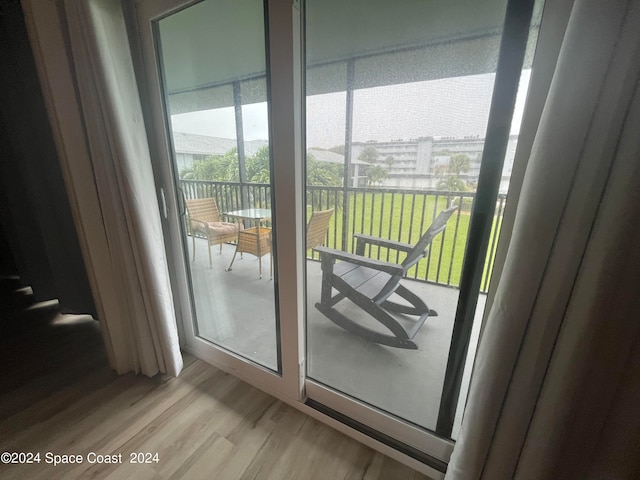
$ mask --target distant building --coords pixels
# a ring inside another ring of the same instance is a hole
[[[363,187],[367,185],[367,168],[371,164],[355,159],[351,159],[351,167],[350,182],[349,186],[354,187]],[[344,155],[332,151],[315,148],[311,148],[307,150],[315,159],[322,162],[338,164],[344,165]]]
[[[383,179],[382,186],[389,187],[415,189],[436,189],[438,179],[436,172],[438,167],[447,165],[451,156],[458,154],[465,154],[470,158],[471,167],[469,171],[460,175],[461,179],[471,184],[477,183],[480,167],[480,156],[484,148],[485,139],[478,136],[462,137],[421,137],[416,139],[381,142],[356,142],[352,143],[351,168],[349,187],[367,187],[367,171],[371,164],[358,159],[367,146],[375,148],[378,154],[377,163],[387,170],[387,177]],[[194,161],[203,159],[211,155],[223,155],[238,145],[235,139],[215,137],[178,132],[174,132],[173,136],[176,153],[176,163],[179,170],[191,167]],[[506,193],[513,165],[518,136],[511,135],[508,142],[500,187],[500,193]],[[337,164],[344,164],[344,155],[328,150],[311,147],[308,151],[318,161]],[[245,141],[245,155],[249,157],[268,144],[266,140]]]
[[[383,186],[389,187],[427,189],[435,189],[438,179],[436,175],[437,167],[447,165],[451,156],[458,154],[465,154],[470,158],[471,167],[469,171],[460,175],[460,178],[472,184],[477,183],[480,166],[480,156],[483,150],[485,139],[478,136],[469,136],[465,137],[421,137],[416,139],[381,142],[372,141],[366,142],[353,142],[352,147],[352,161],[357,159],[367,147],[374,147],[378,153],[378,163],[387,169],[387,176],[383,181]],[[508,142],[500,187],[500,192],[506,192],[511,174],[518,136],[511,135]]]
[[[208,156],[221,156],[238,146],[235,139],[223,138],[179,132],[173,132],[176,163],[179,171],[192,166],[194,161],[201,160]],[[368,163],[353,159],[351,165],[350,186],[366,186],[367,182],[366,169]],[[344,164],[344,155],[327,150],[313,148],[308,150],[316,160],[327,163]],[[249,157],[254,155],[257,151],[269,143],[265,140],[245,141],[245,156]]]

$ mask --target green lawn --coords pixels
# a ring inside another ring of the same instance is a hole
[[[438,196],[437,204],[435,195],[405,195],[398,193],[352,193],[349,199],[348,251],[354,251],[353,233],[362,233],[414,244],[428,227],[439,212],[447,207],[447,198]],[[449,221],[445,232],[434,240],[428,256],[409,271],[409,277],[452,286],[459,286],[470,216],[468,212],[462,211],[454,214]],[[330,225],[328,247],[342,249],[343,221],[343,209],[340,204]],[[374,258],[393,261],[402,261],[404,254],[375,246],[365,253]],[[481,289],[485,292],[488,288],[488,279],[490,275],[490,260],[487,254]],[[501,225],[501,218],[494,217],[489,252],[494,244],[494,236]],[[334,205],[325,199],[324,204],[315,208],[326,208]]]
[[[448,206],[446,196],[422,193],[392,193],[376,192],[370,189],[366,192],[351,192],[348,203],[349,219],[346,235],[348,242],[345,250],[354,252],[353,233],[362,233],[415,244],[439,212]],[[427,256],[408,272],[409,277],[455,287],[459,286],[470,218],[469,214],[471,198],[466,197],[462,209],[452,216],[443,235],[439,235],[434,241]],[[342,190],[333,188],[310,187],[307,200],[308,206],[307,213],[310,217],[312,208],[318,210],[337,206],[328,234],[328,247],[342,249],[344,204]],[[183,185],[189,197],[212,197],[217,189],[219,206],[223,211],[238,208],[232,201],[237,198],[237,184],[215,185],[211,182],[190,182],[194,185]],[[481,284],[481,291],[487,291],[496,241],[502,222],[502,214],[494,216],[488,252]],[[405,255],[374,246],[368,255],[385,260],[401,261]],[[268,185],[261,185],[265,188],[263,195],[268,197]],[[456,205],[461,198],[456,197]],[[317,259],[317,253],[312,256]]]

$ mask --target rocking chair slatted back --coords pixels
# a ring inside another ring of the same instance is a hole
[[[458,206],[452,206],[440,213],[415,245],[415,247],[408,253],[406,258],[401,264],[405,272],[426,255],[426,252],[434,238],[445,229],[447,222],[451,216],[458,208]]]

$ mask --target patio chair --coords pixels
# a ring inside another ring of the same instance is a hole
[[[306,246],[307,250],[324,245],[329,227],[330,220],[334,212],[334,209],[330,209],[326,210],[313,212],[307,225],[306,236]]]
[[[437,312],[431,309],[417,296],[401,283],[408,270],[427,254],[428,249],[435,236],[444,231],[447,221],[458,207],[454,206],[441,212],[415,245],[359,234],[353,235],[357,238],[356,254],[336,250],[324,247],[314,248],[320,253],[322,274],[321,300],[314,306],[330,320],[346,330],[362,337],[369,341],[398,348],[413,349],[419,348],[413,340],[428,316],[436,316]],[[383,328],[373,329],[355,321],[336,309],[335,305],[345,298],[352,302],[391,332],[388,334]],[[397,250],[407,254],[404,260],[399,264],[369,258],[364,256],[366,244]],[[411,326],[407,329],[391,314],[404,314],[406,320],[411,321]],[[407,302],[402,304],[388,300],[394,293]],[[332,296],[333,288],[338,292]]]
[[[210,269],[212,265],[211,246],[220,244],[220,252],[222,252],[222,244],[224,243],[237,241],[240,224],[221,221],[221,217],[214,198],[203,198],[201,199],[185,199],[186,206],[189,218],[190,230],[193,242],[193,261],[195,261],[195,240],[196,234],[204,237],[207,241],[208,246]]]
[[[226,270],[231,272],[237,253],[240,253],[242,259],[243,253],[249,253],[258,257],[259,269],[259,278],[262,279],[262,256],[271,252],[271,236],[272,232],[271,228],[260,226],[256,226],[244,230],[238,234],[238,242],[230,264]]]
[[[306,249],[307,251],[316,247],[324,245],[331,218],[334,212],[334,209],[328,209],[326,210],[313,212],[307,225],[306,234]],[[271,252],[270,265],[270,278],[272,278],[273,270],[273,255]],[[269,243],[271,243],[271,235],[269,238]]]

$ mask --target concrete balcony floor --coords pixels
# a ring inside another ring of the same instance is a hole
[[[314,307],[320,296],[321,276],[320,262],[307,260],[307,376],[315,380],[425,428],[435,429],[458,296],[458,289],[408,280],[403,283],[439,313],[438,317],[429,317],[414,340],[418,345],[418,350],[407,350],[389,347],[369,342],[342,329],[330,321]],[[269,254],[262,257],[263,279],[258,276],[258,259],[252,255],[237,256],[232,271],[225,272],[236,247],[224,244],[220,255],[218,246],[212,247],[213,267],[209,267],[206,240],[196,238],[196,260],[192,261],[192,238],[188,237],[189,256],[199,336],[269,368],[277,369],[274,286],[275,282],[269,279]],[[477,343],[479,327],[486,298],[481,294],[461,391],[461,399],[465,399],[470,375],[471,362]],[[338,304],[341,311],[352,318],[366,320],[367,315],[347,300]],[[462,408],[458,408],[454,435],[455,439],[460,420]]]

